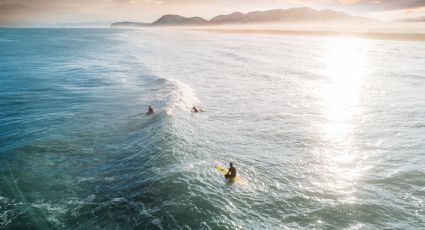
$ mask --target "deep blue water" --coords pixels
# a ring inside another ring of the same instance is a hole
[[[223,34],[191,31],[94,29],[0,29],[0,228],[15,229],[278,229],[286,228],[347,229],[419,229],[425,227],[425,72],[424,42],[388,41],[347,38]],[[217,165],[226,166],[230,160],[234,163],[246,184],[228,182],[213,168]],[[204,108],[205,112],[197,114],[189,112],[193,104]],[[153,105],[156,114],[146,117],[147,105]]]

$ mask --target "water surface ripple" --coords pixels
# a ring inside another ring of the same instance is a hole
[[[345,38],[223,34],[189,31],[98,29],[0,29],[0,228],[11,229],[321,229],[421,229],[425,224],[425,76],[423,71],[425,47],[422,42],[387,41]],[[217,165],[226,165],[233,161],[247,184],[229,183],[213,168]],[[205,113],[192,114],[189,109],[194,105],[204,107]],[[156,110],[153,116],[145,116],[148,104]]]

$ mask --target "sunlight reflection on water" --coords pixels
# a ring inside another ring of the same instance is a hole
[[[356,181],[360,178],[363,167],[363,156],[355,147],[354,143],[356,127],[360,121],[362,110],[360,102],[362,86],[367,70],[367,56],[365,52],[368,41],[364,40],[348,38],[338,38],[329,43],[328,51],[324,56],[323,63],[325,67],[321,74],[326,77],[325,81],[320,91],[320,105],[324,119],[320,129],[321,137],[324,144],[323,148],[317,149],[315,153],[320,162],[320,173],[322,176],[319,186],[326,190],[330,190],[336,194],[352,196],[355,191]],[[354,197],[348,197],[350,201]]]

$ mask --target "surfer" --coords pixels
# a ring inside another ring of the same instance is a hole
[[[203,112],[203,110],[201,109],[196,108],[196,106],[193,106],[191,111],[194,113]]]
[[[149,105],[147,115],[153,114],[154,112],[153,108],[150,106]]]
[[[225,174],[225,178],[229,178],[232,179],[236,177],[237,172],[235,166],[234,168],[232,163],[230,163],[230,167],[227,174]]]

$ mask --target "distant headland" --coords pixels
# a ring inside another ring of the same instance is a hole
[[[219,15],[214,17],[209,20],[199,17],[185,17],[178,15],[174,15],[170,14],[164,15],[152,23],[130,22],[128,21],[112,23],[110,27],[147,27],[170,26],[208,26],[232,24],[253,24],[276,23],[303,23],[310,22],[319,23],[323,22],[356,23],[361,23],[376,22],[378,21],[370,18],[350,15],[345,13],[332,10],[317,10],[306,7],[301,8],[275,9],[264,11],[253,11],[245,14],[240,12],[235,12],[225,15]]]

